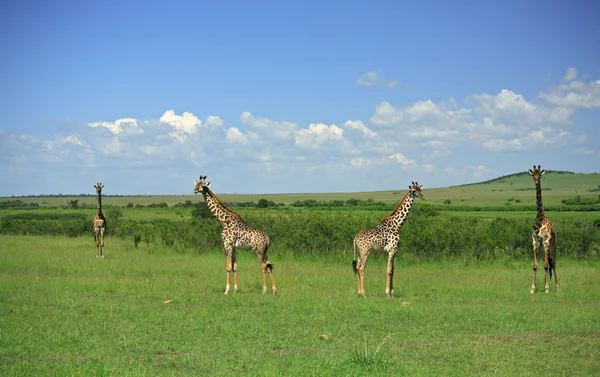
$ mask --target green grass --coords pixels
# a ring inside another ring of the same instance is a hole
[[[598,281],[600,262],[557,259],[557,268],[562,291],[530,295],[531,260],[498,262],[491,264],[430,263],[418,264],[397,258],[396,299],[385,299],[385,258],[378,254],[370,259],[366,274],[366,300],[356,297],[356,278],[351,271],[350,261],[299,259],[272,254],[278,294],[262,296],[259,266],[253,255],[242,250],[238,254],[240,293],[223,296],[225,282],[224,259],[221,251],[179,254],[167,249],[132,248],[131,243],[108,237],[105,260],[96,260],[92,238],[0,236],[0,375],[89,375],[168,376],[199,375],[345,375],[546,375],[591,376],[600,374],[600,288]],[[544,281],[538,276],[538,289]]]

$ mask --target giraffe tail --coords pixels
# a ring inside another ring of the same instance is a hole
[[[356,242],[355,240],[353,244],[354,254],[354,260],[352,261],[352,265],[354,274],[357,274],[357,247]]]

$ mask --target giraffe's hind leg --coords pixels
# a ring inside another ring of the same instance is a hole
[[[368,256],[368,253],[363,253],[359,251],[359,256],[356,269],[358,277],[358,295],[362,297],[365,297],[364,281],[365,270]]]
[[[555,284],[555,288],[558,293],[559,289],[559,285],[556,270],[556,240],[555,238],[551,241],[550,246],[549,254],[550,256],[550,269],[551,267],[553,274],[554,272]]]
[[[549,254],[549,244],[548,240],[544,240],[543,244],[544,252],[544,268],[545,284],[544,286],[545,294],[549,294],[549,280],[550,280],[549,276],[551,265],[550,267]]]

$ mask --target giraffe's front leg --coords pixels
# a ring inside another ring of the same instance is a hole
[[[388,260],[388,266],[387,275],[386,290],[385,292],[387,297],[392,298],[394,293],[393,288],[394,263],[394,259],[396,251],[393,251],[389,253]]]
[[[229,293],[230,289],[231,274],[233,267],[232,261],[233,257],[232,258],[233,249],[231,245],[227,244],[225,244],[226,265],[227,277],[226,285],[226,289],[224,293],[226,295]]]
[[[237,267],[236,256],[236,252],[235,247],[232,252],[232,262],[234,286],[234,293],[238,291],[238,284]]]

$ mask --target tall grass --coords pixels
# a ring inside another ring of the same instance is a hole
[[[531,274],[530,260],[470,264],[443,262],[416,263],[399,255],[395,299],[385,299],[385,259],[372,259],[366,273],[366,300],[356,296],[356,281],[348,262],[342,265],[327,258],[294,257],[289,253],[272,253],[278,290],[277,295],[261,295],[260,267],[250,252],[239,252],[240,293],[224,296],[225,260],[220,251],[174,253],[172,249],[153,246],[136,248],[128,241],[112,238],[107,241],[105,260],[96,260],[92,238],[0,236],[0,375],[13,376],[38,375],[221,376],[234,374],[280,376],[331,375],[357,376],[368,375],[597,375],[600,370],[600,291],[597,261],[559,260],[557,269],[561,282],[561,292],[529,294]]]

